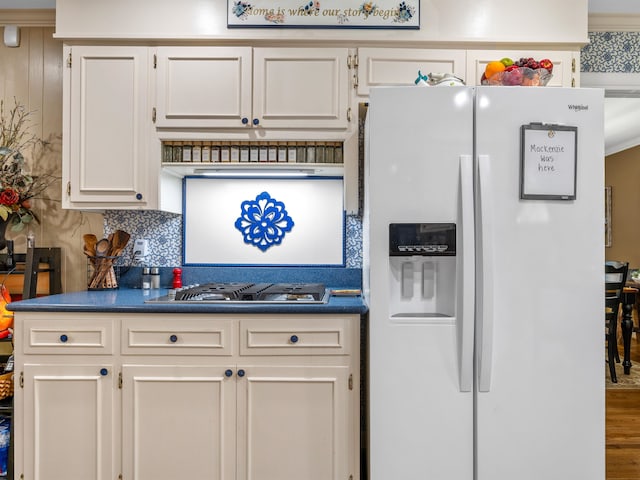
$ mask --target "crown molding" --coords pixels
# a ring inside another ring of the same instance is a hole
[[[17,25],[23,27],[50,27],[55,26],[55,9],[0,9],[0,25]]]
[[[588,14],[588,32],[610,32],[631,31],[640,32],[640,14],[619,14],[598,13],[596,14]]]

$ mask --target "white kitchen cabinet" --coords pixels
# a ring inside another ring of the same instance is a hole
[[[546,58],[551,60],[554,65],[551,79],[547,85],[549,87],[573,87],[578,86],[579,52],[565,51],[521,50],[467,50],[467,72],[466,85],[481,85],[481,79],[486,67],[487,63],[507,57],[515,61],[522,57],[531,57],[538,61]]]
[[[349,479],[353,471],[354,452],[351,441],[354,424],[349,409],[344,407],[350,404],[348,382],[350,369],[346,366],[266,366],[242,365],[244,375],[238,378],[238,480],[265,479],[292,480],[330,480]]]
[[[453,49],[384,48],[358,48],[357,91],[357,95],[368,96],[371,87],[380,86],[399,86],[408,85],[413,86],[419,71],[424,75],[431,73],[451,73],[464,80],[466,76],[466,50]]]
[[[348,125],[349,92],[348,87],[347,48],[271,48],[190,46],[186,47],[157,47],[157,65],[156,126],[160,128],[219,128],[346,129]]]
[[[359,339],[360,317],[356,315],[232,314],[184,314],[177,323],[175,314],[104,314],[15,312],[15,369],[20,379],[15,392],[15,472],[25,478],[87,480],[106,480],[120,477],[133,480],[172,480],[179,478],[230,480],[274,479],[283,480],[359,480],[359,453],[360,370]]]
[[[148,48],[143,46],[66,46],[64,50],[66,63],[63,79],[64,86],[63,93],[63,208],[89,208],[102,207],[123,208],[153,208],[157,202],[157,193],[151,188],[157,181],[159,167],[153,168],[154,163],[148,161],[148,146],[150,139],[151,110],[148,104],[149,83]]]
[[[236,462],[235,382],[223,373],[229,368],[200,365],[132,365],[125,364],[122,369],[123,385],[123,428],[122,445],[124,478],[139,480],[169,480],[185,478],[219,480],[235,479]]]
[[[15,446],[15,463],[17,468],[15,478],[47,480],[105,480],[115,478],[114,469],[114,396],[116,391],[114,383],[114,367],[107,361],[101,363],[88,357],[75,364],[24,364],[21,369],[23,387],[20,408],[16,408],[16,414],[22,423],[20,435],[16,435],[16,443],[24,439],[24,444]]]

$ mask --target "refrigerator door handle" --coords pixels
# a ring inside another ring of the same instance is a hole
[[[473,384],[473,358],[475,283],[475,240],[474,217],[473,166],[473,157],[469,155],[460,155],[460,180],[462,241],[461,252],[461,267],[459,273],[459,288],[462,300],[457,313],[458,321],[459,363],[459,379],[461,392],[471,392]]]
[[[491,170],[490,157],[486,155],[478,155],[478,163],[479,213],[480,243],[482,253],[480,259],[480,284],[476,322],[478,333],[477,347],[478,389],[481,393],[490,391],[493,343],[494,286],[493,263],[493,251],[494,247],[493,236],[493,192],[491,182]]]

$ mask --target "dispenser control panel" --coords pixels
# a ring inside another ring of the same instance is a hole
[[[453,223],[391,223],[389,226],[389,256],[412,256],[416,255],[427,256],[456,256],[456,225]]]

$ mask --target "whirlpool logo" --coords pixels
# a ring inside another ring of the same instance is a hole
[[[587,105],[583,105],[569,104],[568,107],[569,110],[572,110],[577,112],[589,110],[589,106]]]

